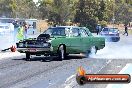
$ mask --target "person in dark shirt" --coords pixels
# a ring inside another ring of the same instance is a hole
[[[123,25],[125,26],[125,33],[124,31],[123,35],[127,34],[125,35],[128,36],[128,29],[127,25]]]
[[[19,25],[17,20],[16,20],[13,22],[14,28],[17,28],[21,25]]]
[[[99,23],[96,27],[96,29],[97,35],[98,35],[101,29],[101,25]]]

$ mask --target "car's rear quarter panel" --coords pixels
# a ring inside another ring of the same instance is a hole
[[[83,42],[85,42],[81,45],[83,46],[82,49],[83,47],[83,52],[86,52],[88,49],[89,51],[92,46],[96,46],[98,50],[99,49],[102,49],[104,47],[105,43],[105,39],[103,38],[91,36],[83,38]]]
[[[99,49],[103,49],[105,46],[105,38],[101,37],[94,37],[92,41],[93,41],[95,45],[98,49],[99,51]]]

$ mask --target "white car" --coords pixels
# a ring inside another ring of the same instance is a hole
[[[0,23],[0,34],[4,34],[13,32],[14,30],[14,25],[11,23]]]

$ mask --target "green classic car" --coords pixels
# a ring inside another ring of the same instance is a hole
[[[19,43],[17,43],[17,48],[18,52],[22,53],[26,53],[26,60],[29,60],[31,55],[37,55],[52,56],[56,55],[58,56],[58,60],[62,60],[65,59],[68,54],[73,54],[88,53],[96,53],[97,51],[98,50],[103,49],[105,46],[105,39],[101,37],[94,37],[91,33],[88,28],[84,27],[68,26],[60,26],[56,27],[51,27],[47,29],[44,33],[40,34],[37,38],[24,40],[23,41],[19,41]]]

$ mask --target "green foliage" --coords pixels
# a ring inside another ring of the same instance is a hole
[[[0,9],[0,16],[13,17],[14,18],[18,17],[23,18],[30,18],[35,17],[37,9],[35,3],[34,4],[33,0],[1,0],[0,3],[1,8]]]
[[[125,24],[128,24],[131,20],[132,22],[132,5],[130,3],[126,3],[126,0],[79,0],[78,5],[76,9],[76,11],[75,20],[73,21],[80,23],[81,25],[88,26],[90,30],[94,31],[97,24],[98,23],[99,23],[103,26],[106,26],[108,22],[113,22],[113,19],[115,19],[114,23],[118,23],[121,22]]]
[[[104,14],[106,6],[105,2],[102,0],[99,4],[99,8],[98,6],[99,10],[98,8],[97,13],[98,15],[97,16],[99,20],[100,21],[104,20]]]
[[[105,21],[99,21],[98,24],[99,24],[103,27],[106,27],[107,26],[107,22]]]
[[[117,22],[119,22],[119,21],[125,24],[127,24],[132,21],[132,5],[129,4],[131,3],[126,3],[126,0],[122,0],[122,3],[117,2],[116,4],[118,5],[116,10],[115,13],[115,17]]]
[[[81,26],[87,26],[90,30],[94,32],[95,30],[96,24],[97,26],[97,21],[99,20],[103,20],[103,14],[102,16],[103,12],[101,11],[105,9],[103,4],[105,3],[100,3],[99,1],[95,0],[79,0],[77,8],[75,17],[74,21],[78,23],[80,23]]]
[[[74,18],[76,3],[78,0],[51,0],[45,1],[47,0],[43,0],[39,2],[41,4],[37,7],[39,7],[39,10],[41,14],[41,18],[43,19],[47,18],[49,22],[50,21],[51,21],[55,23],[56,24],[64,24],[66,21],[71,20]]]
[[[104,27],[106,24],[106,22],[112,22],[112,19],[115,18],[115,23],[121,23],[128,24],[131,20],[132,22],[132,4],[131,0],[39,0],[36,5],[33,1],[34,0],[0,0],[0,16],[4,16],[18,18],[35,18],[44,19],[48,19],[49,22],[54,22],[54,24],[64,25],[65,23],[66,22],[70,20],[72,22],[80,23],[82,27],[83,26],[88,26],[93,32],[97,24],[101,22],[101,23]]]

